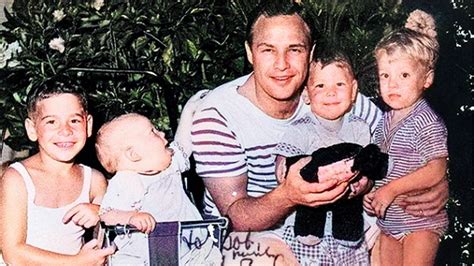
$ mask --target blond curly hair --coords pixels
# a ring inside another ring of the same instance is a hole
[[[390,55],[396,52],[402,52],[417,60],[429,70],[434,70],[438,58],[439,48],[439,44],[436,37],[437,37],[436,27],[434,18],[429,14],[420,10],[416,10],[410,13],[404,28],[393,31],[382,38],[376,46],[375,51],[375,56],[379,55],[380,52],[384,52]]]

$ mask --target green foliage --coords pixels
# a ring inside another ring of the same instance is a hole
[[[153,119],[156,125],[170,133],[176,128],[180,109],[185,100],[199,89],[212,88],[224,81],[250,71],[250,67],[245,58],[243,46],[247,16],[255,5],[254,1],[246,0],[216,1],[212,0],[162,1],[108,1],[100,7],[100,1],[72,1],[49,0],[34,1],[16,0],[11,12],[6,11],[7,21],[3,25],[5,29],[0,33],[4,44],[17,45],[15,51],[0,72],[0,109],[4,115],[0,121],[0,128],[7,128],[11,135],[6,141],[15,149],[32,148],[23,133],[22,124],[25,117],[24,107],[27,93],[33,87],[56,75],[68,75],[74,79],[79,79],[88,91],[94,108],[93,113],[98,123],[123,112],[140,112]],[[351,47],[356,65],[365,86],[359,86],[368,94],[373,94],[375,85],[372,73],[374,67],[371,50],[383,32],[393,25],[399,16],[397,5],[384,1],[357,1],[357,5],[350,1],[313,1],[303,1],[315,18],[318,39],[333,43],[338,42],[344,47]],[[50,48],[50,41],[60,37],[65,43],[58,43],[56,49]],[[117,71],[92,71],[98,69],[117,69]],[[130,74],[118,70],[138,70]]]

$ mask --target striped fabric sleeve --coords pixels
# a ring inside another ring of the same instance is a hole
[[[196,163],[196,171],[198,175],[204,178],[215,177],[229,177],[241,175],[247,172],[247,168],[244,151],[238,141],[233,131],[229,129],[227,120],[217,109],[212,107],[201,110],[194,115],[191,136],[193,148],[193,152]]]
[[[418,130],[418,134],[416,137],[416,141],[417,149],[425,161],[426,162],[431,160],[448,156],[447,137],[447,130],[443,123],[437,121],[423,126],[423,128]]]
[[[356,100],[351,112],[355,115],[363,119],[369,125],[371,130],[371,134],[373,134],[378,123],[382,116],[382,112],[370,99],[370,98],[360,93],[358,93]]]

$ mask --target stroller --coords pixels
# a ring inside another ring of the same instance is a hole
[[[198,221],[166,222],[157,223],[155,230],[148,235],[148,247],[149,261],[150,265],[194,265],[194,257],[197,253],[189,252],[183,256],[181,249],[183,245],[191,249],[197,250],[212,247],[216,250],[221,250],[225,232],[228,226],[228,219],[221,216],[221,218]],[[139,232],[135,227],[126,225],[106,226],[102,224],[104,234],[103,237],[103,247],[114,245],[113,242],[116,237],[132,234]],[[207,234],[194,235],[189,231],[199,229]],[[109,258],[108,265],[114,265]],[[206,260],[206,257],[199,260]]]

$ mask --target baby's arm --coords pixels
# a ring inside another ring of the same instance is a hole
[[[146,212],[132,211],[126,211],[114,209],[110,209],[105,213],[100,216],[103,222],[108,225],[133,225],[139,230],[144,233],[149,233],[153,231],[155,227],[156,223],[154,217],[150,214]]]
[[[73,256],[69,255],[64,255],[48,251],[26,244],[27,230],[27,194],[25,185],[23,180],[16,170],[8,168],[0,181],[0,247],[3,253],[3,257],[7,264],[16,265],[80,265],[103,264],[107,256],[111,254],[115,251],[113,247],[102,249],[97,249],[97,241],[93,240],[85,245],[79,254]]]
[[[371,205],[377,217],[383,217],[387,208],[397,196],[415,191],[417,191],[430,188],[440,182],[445,177],[447,166],[447,157],[430,160],[424,167],[420,168],[413,172],[396,180],[391,181],[390,183],[380,188],[374,192],[373,196],[371,196],[372,200]]]
[[[92,172],[92,176],[90,192],[90,203],[81,203],[75,206],[68,211],[63,218],[63,222],[67,223],[71,221],[77,225],[89,228],[94,226],[98,223],[99,219],[99,215],[98,215],[101,202],[105,193],[107,185],[107,182],[104,176],[97,170],[93,169]]]
[[[139,211],[142,191],[139,183],[129,182],[123,184],[123,177],[113,177],[104,196],[100,210],[100,220],[109,225],[125,225],[129,224],[134,226],[142,232],[149,233],[154,230],[156,222],[152,215],[148,213]]]

